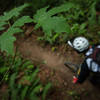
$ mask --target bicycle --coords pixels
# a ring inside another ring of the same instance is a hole
[[[67,68],[71,70],[71,72],[76,73],[78,75],[80,72],[81,64],[74,64],[70,62],[67,62],[67,60],[64,64]]]

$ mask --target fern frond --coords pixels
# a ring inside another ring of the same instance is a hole
[[[17,28],[15,29],[16,28],[11,28],[7,31],[9,32],[6,32],[0,36],[0,45],[1,51],[6,51],[8,55],[12,55],[14,53],[13,50],[14,49],[13,44],[16,39],[13,35],[13,34],[17,32],[21,32],[23,31]]]
[[[51,19],[51,17],[47,19],[49,20],[45,21],[44,20],[42,27],[44,31],[46,34],[44,35],[52,36],[52,31],[57,32],[55,33],[69,32],[71,31],[69,30],[70,28],[68,24],[67,25],[66,21],[64,17],[58,17],[57,16],[53,17]],[[48,23],[48,24],[47,25],[47,23]]]
[[[42,96],[43,100],[46,100],[46,96],[49,89],[50,89],[52,85],[53,84],[49,83],[44,87],[43,95]]]
[[[8,31],[2,34],[14,35],[16,33],[23,32],[23,30],[19,28],[11,27],[7,30]]]
[[[22,17],[15,22],[12,27],[20,27],[24,25],[26,23],[28,23],[33,22],[33,18],[32,20],[29,16],[24,16]]]
[[[39,72],[39,71],[38,67],[32,74],[31,77],[30,82],[34,81],[38,72]]]
[[[4,25],[7,25],[9,23],[2,21],[0,23],[0,31],[4,30],[4,28],[5,30]]]
[[[0,21],[7,21],[13,17],[18,17],[19,16],[21,11],[25,8],[29,6],[29,4],[25,4],[19,7],[15,8],[8,12],[5,12],[3,16],[0,16]]]
[[[26,94],[27,92],[29,87],[27,85],[23,90],[21,94],[21,100],[25,100],[25,96],[28,94]]]
[[[52,8],[51,10],[47,11],[47,10],[49,6],[48,6],[37,11],[37,12],[34,16],[34,22],[37,23],[35,27],[35,29],[39,29],[37,28],[42,27],[43,30],[45,34],[44,37],[45,35],[45,40],[49,41],[51,43],[52,38],[53,34],[53,32],[56,33],[60,33],[59,36],[62,32],[66,32],[67,34],[71,33],[71,30],[69,24],[67,23],[65,18],[63,17],[59,17],[54,15],[61,12],[69,11],[68,10],[75,7],[76,6],[72,3],[68,3],[63,5],[62,5],[59,7]]]
[[[31,94],[34,94],[39,93],[41,88],[43,88],[41,84],[36,86],[35,87],[32,91]]]
[[[72,8],[76,8],[75,7],[77,8],[78,5],[73,4],[75,3],[68,2],[67,3],[62,5],[58,7],[53,8],[50,10],[48,12],[49,15],[52,16],[59,13],[68,11]]]
[[[96,10],[95,5],[96,7],[96,0],[90,7],[89,13],[90,17],[88,18],[90,26],[91,25],[96,24]]]
[[[9,86],[12,91],[15,87],[15,81],[17,73],[13,73],[15,74],[12,74],[11,78],[10,76]]]
[[[34,21],[36,23],[40,22],[41,25],[41,21],[47,19],[45,18],[49,17],[47,11],[47,9],[50,7],[48,6],[44,8],[42,8],[39,10],[37,10],[37,12],[34,16],[33,22]]]
[[[25,23],[29,23],[33,21],[29,16],[24,16],[22,17],[15,22],[7,31],[8,32],[4,32],[0,37],[0,45],[1,51],[6,51],[8,55],[10,55],[14,53],[13,51],[14,47],[13,44],[16,39],[13,35],[17,33],[23,32],[22,29],[19,28],[25,24]],[[17,13],[14,13],[14,11],[16,10],[12,10],[12,11],[6,15],[3,17],[9,16],[7,15],[12,14],[10,13],[13,12],[12,16],[10,16],[6,19],[3,19],[5,20],[0,23],[1,27],[0,25],[1,30],[5,28],[3,26],[7,24],[5,21],[6,20],[7,20],[13,17],[14,14],[15,14],[19,15],[19,11],[20,11],[26,7],[27,6],[29,5],[25,5],[23,6],[22,6],[18,8],[15,9],[17,9]]]

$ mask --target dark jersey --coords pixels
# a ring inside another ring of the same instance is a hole
[[[93,59],[88,57],[89,55],[93,53],[94,48],[90,48],[88,51],[87,53],[86,51],[86,58],[82,64],[80,70],[80,72],[78,76],[78,82],[81,83],[85,81],[88,76],[90,76],[90,73],[93,73],[91,77],[91,80],[94,82],[98,83],[98,81],[100,85],[100,65],[99,65],[94,61],[93,60]],[[100,45],[98,45],[98,48],[100,48]]]

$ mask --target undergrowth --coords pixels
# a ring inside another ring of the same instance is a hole
[[[43,8],[37,11],[37,12],[34,16],[34,22],[37,23],[35,27],[35,29],[38,29],[39,27],[43,27],[42,28],[44,32],[44,37],[39,38],[43,40],[45,40],[52,44],[56,41],[56,37],[57,39],[64,31],[66,34],[70,34],[71,32],[69,24],[67,23],[65,18],[62,16],[56,16],[56,14],[66,11],[67,11],[73,7],[73,4],[72,3],[68,3],[63,5],[62,6],[53,8],[49,10],[48,9],[47,11],[48,7]]]
[[[31,100],[46,100],[46,97],[47,93],[51,86],[51,83],[46,84],[45,86],[41,84],[39,77],[38,79],[37,75],[39,71],[39,70],[38,66],[34,66],[34,64],[32,64],[32,62],[23,59],[17,55],[14,57],[10,57],[12,56],[4,57],[2,54],[0,57],[0,81],[1,89],[0,96],[0,100],[28,100],[26,99]],[[7,87],[4,91],[3,93],[2,91],[2,87],[4,87],[2,86]]]
[[[24,31],[20,28],[26,23],[29,23],[33,21],[29,16],[23,16],[19,18],[17,18],[19,16],[21,11],[25,9],[25,8],[29,6],[29,4],[25,4],[19,7],[15,8],[8,12],[5,12],[4,15],[0,16],[0,30],[2,34],[0,36],[0,48],[2,52],[4,51],[9,55],[13,55],[14,53],[14,42],[16,39],[14,36],[14,34],[23,32]],[[13,23],[11,23],[11,21],[13,18],[16,18],[18,19]]]
[[[69,38],[77,36],[85,36],[90,38],[89,34],[93,35],[87,31],[89,30],[87,29],[93,29],[93,27],[98,25],[100,17],[99,16],[97,21],[96,10],[96,6],[98,2],[98,0],[89,2],[87,0],[88,4],[85,6],[88,8],[83,7],[78,0],[75,2],[76,1],[67,2],[57,7],[50,8],[50,6],[45,7],[40,9],[41,10],[37,10],[37,12],[33,17],[33,19],[28,16],[19,16],[21,13],[25,8],[30,6],[30,4],[25,4],[19,7],[15,8],[8,12],[6,12],[1,16],[0,17],[0,30],[2,34],[0,36],[0,48],[3,53],[3,51],[5,52],[9,55],[13,54],[14,47],[14,43],[16,39],[14,36],[14,34],[18,33],[22,33],[24,31],[20,28],[26,23],[36,23],[34,30],[35,29],[42,28],[44,34],[39,37],[38,36],[38,40],[43,40],[50,43],[50,44],[61,43],[66,42]],[[98,30],[97,35],[99,35],[99,31]],[[82,2],[85,3],[87,2]],[[98,24],[97,22],[98,20]],[[92,28],[91,27],[92,25]]]
[[[38,66],[35,67],[30,61],[26,61],[23,59],[18,55],[14,51],[14,43],[16,39],[17,38],[13,35],[17,33],[21,33],[23,32],[22,27],[25,23],[29,23],[33,22],[33,19],[28,16],[18,16],[20,15],[22,10],[23,10],[30,5],[29,4],[25,4],[19,7],[15,8],[8,12],[6,12],[1,16],[0,17],[0,33],[1,31],[0,40],[0,51],[1,49],[0,56],[0,84],[1,88],[6,87],[5,91],[4,89],[2,93],[2,88],[0,94],[1,94],[0,97],[1,100],[27,100],[25,99],[32,100],[45,100],[46,98],[47,93],[49,88],[51,87],[51,83],[46,84],[45,86],[41,84],[39,77],[38,79],[37,75],[39,71],[39,70]]]
[[[49,6],[48,6],[44,8],[39,9],[41,10],[37,10],[37,12],[33,17],[35,24],[36,22],[35,29],[42,28],[44,35],[42,35],[42,37],[37,38],[40,40],[44,40],[50,43],[50,44],[66,42],[69,38],[77,36],[86,36],[88,38],[89,35],[87,34],[89,34],[93,35],[90,33],[88,33],[88,29],[95,29],[94,26],[98,26],[99,25],[98,21],[99,22],[100,17],[96,15],[96,6],[98,2],[98,0],[89,2],[87,1],[88,4],[85,3],[87,2],[82,2],[87,5],[83,7],[80,3],[79,0],[76,1],[66,2],[65,4],[58,6],[60,7],[49,8]]]

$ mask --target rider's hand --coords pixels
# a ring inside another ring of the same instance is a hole
[[[90,44],[89,49],[92,48],[92,44],[91,46]]]
[[[73,83],[76,84],[78,80],[79,79],[75,76],[73,76]]]

